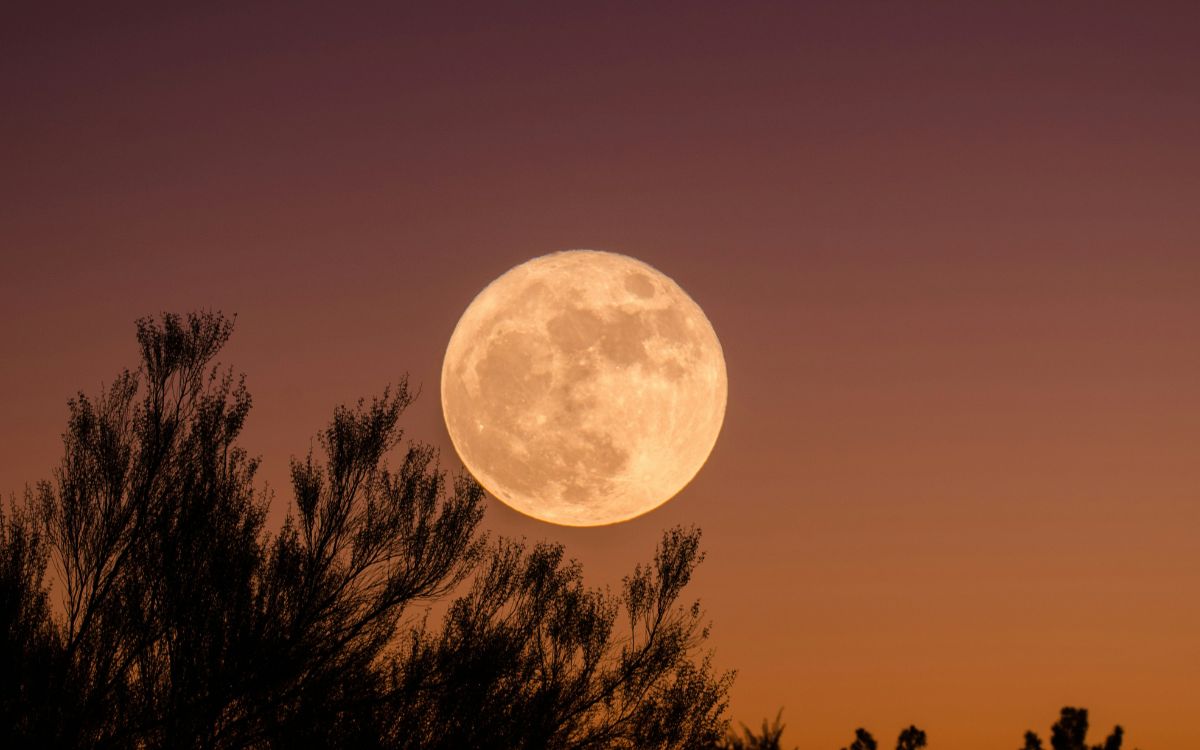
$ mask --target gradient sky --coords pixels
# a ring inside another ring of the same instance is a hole
[[[1125,724],[1132,743],[1151,750],[1200,746],[1200,50],[1200,5],[1105,3],[610,3],[359,5],[352,9],[289,4],[212,3],[191,14],[162,3],[9,8],[0,30],[0,488],[6,494],[49,474],[60,456],[66,399],[80,388],[92,392],[137,358],[133,322],[139,315],[213,307],[238,315],[238,329],[223,359],[246,372],[256,403],[243,443],[262,456],[280,517],[288,501],[287,458],[304,453],[335,405],[375,393],[406,372],[425,390],[405,419],[411,436],[442,446],[446,466],[458,467],[441,420],[437,392],[442,352],[458,317],[481,287],[515,264],[556,249],[595,248],[635,255],[673,277],[705,309],[725,347],[731,387],[724,431],[708,464],[684,492],[659,510],[616,528],[570,529],[538,523],[491,501],[484,525],[494,532],[563,541],[595,584],[617,584],[670,524],[699,524],[709,555],[693,587],[713,621],[717,664],[738,670],[731,715],[752,724],[783,706],[788,741],[809,749],[841,747],[864,724],[887,743],[911,721],[928,730],[934,747],[1015,748],[1028,727],[1044,732],[1064,704],[1089,706],[1096,725]]]

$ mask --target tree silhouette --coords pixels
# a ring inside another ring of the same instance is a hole
[[[1088,711],[1081,708],[1064,707],[1061,711],[1060,718],[1052,727],[1052,750],[1121,750],[1124,732],[1119,724],[1102,744],[1089,746],[1085,743],[1088,726]],[[781,711],[772,724],[764,719],[760,735],[742,724],[742,733],[730,733],[713,747],[722,750],[781,750],[784,725],[780,721]],[[919,750],[927,746],[927,734],[915,726],[911,725],[900,733],[896,745],[896,750]],[[862,727],[855,730],[855,740],[849,747],[841,750],[876,750],[877,744],[872,735]],[[1036,733],[1027,730],[1021,750],[1043,750],[1042,741]]]
[[[863,728],[859,728],[855,730],[855,741],[847,748],[841,750],[877,750],[877,742],[869,732]]]
[[[729,732],[724,741],[716,746],[722,750],[782,750],[782,734],[785,726],[781,722],[781,710],[773,722],[763,720],[761,732],[757,734],[743,723],[741,733]],[[926,733],[915,726],[909,726],[899,734],[896,745],[896,750],[920,750],[927,745]],[[855,740],[849,747],[841,750],[876,750],[877,742],[867,730],[860,728],[855,731]]]
[[[781,720],[782,712],[781,708],[773,722],[763,720],[760,734],[756,734],[750,728],[743,724],[741,733],[730,732],[721,746],[726,750],[782,750],[781,738],[785,727]]]
[[[581,569],[557,545],[491,541],[478,532],[484,494],[469,477],[447,478],[427,445],[408,443],[395,469],[386,460],[404,440],[397,421],[412,399],[404,382],[371,401],[336,409],[315,450],[291,465],[294,507],[277,533],[263,528],[270,497],[255,485],[256,462],[236,443],[252,404],[242,380],[212,364],[232,332],[232,322],[217,313],[138,321],[141,368],[123,373],[95,400],[81,394],[70,402],[62,463],[51,482],[42,482],[0,518],[0,745],[7,747],[620,747],[677,748],[707,746],[722,736],[730,675],[715,673],[701,650],[707,635],[698,605],[680,606],[679,598],[701,556],[695,529],[667,531],[651,565],[638,567],[617,594],[583,587]],[[463,589],[438,627],[410,613],[414,607]],[[52,607],[44,577],[51,560],[57,605]]]
[[[896,750],[920,750],[926,747],[927,743],[926,733],[914,725],[911,725],[902,731],[897,739]]]
[[[48,598],[42,586],[48,557],[45,540],[32,507],[31,495],[27,493],[22,507],[12,502],[9,515],[0,507],[0,644],[0,731],[0,746],[11,747],[16,737],[45,735],[47,728],[47,718],[42,709],[51,696],[50,674],[59,664],[53,632],[50,626]]]
[[[1119,725],[1115,726],[1113,731],[1102,744],[1089,746],[1085,741],[1088,730],[1088,711],[1084,708],[1065,707],[1061,709],[1059,720],[1051,728],[1051,747],[1055,750],[1120,750],[1123,741],[1124,729]],[[1026,731],[1024,750],[1041,750],[1042,745],[1041,739],[1033,731]]]

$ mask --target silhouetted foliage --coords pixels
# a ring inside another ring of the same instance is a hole
[[[1051,746],[1053,750],[1121,750],[1124,731],[1118,724],[1102,744],[1089,746],[1085,741],[1088,730],[1088,710],[1083,708],[1065,707],[1061,709],[1059,720],[1051,728]],[[1042,742],[1034,732],[1028,731],[1025,735],[1024,750],[1041,750]]]
[[[743,724],[741,734],[730,732],[722,743],[716,746],[722,750],[782,750],[782,737],[784,726],[781,721],[782,710],[773,722],[769,723],[764,718],[761,733],[757,734]],[[896,750],[919,750],[926,747],[927,742],[926,733],[915,726],[910,726],[900,733],[896,745]],[[876,750],[877,744],[872,735],[862,727],[856,730],[854,741],[847,750]]]
[[[841,750],[877,750],[877,743],[871,734],[866,730],[858,727],[855,731],[855,741],[847,748]]]
[[[52,698],[50,676],[58,665],[59,657],[50,623],[48,599],[43,584],[47,561],[47,550],[44,536],[32,508],[31,497],[27,493],[23,507],[12,507],[8,516],[0,506],[0,681],[0,746],[11,747],[21,736],[45,736],[50,726],[42,707]]]
[[[1052,726],[1052,750],[1120,750],[1124,733],[1122,727],[1116,726],[1103,744],[1090,746],[1085,743],[1088,726],[1088,710],[1066,707],[1061,710],[1060,720]],[[729,733],[724,740],[713,746],[721,750],[781,750],[784,725],[780,721],[781,711],[772,724],[764,720],[760,735],[743,725],[741,733]],[[896,745],[896,750],[918,750],[927,747],[927,734],[915,726],[909,726],[900,733]],[[872,735],[862,727],[855,731],[855,741],[848,747],[841,750],[876,750],[877,744]],[[1043,750],[1043,743],[1035,732],[1026,731],[1022,750]]]
[[[919,750],[926,747],[927,743],[926,733],[914,725],[911,725],[902,731],[897,739],[896,750]]]
[[[1087,747],[1085,742],[1088,726],[1087,711],[1073,708],[1064,708],[1061,713],[1061,719],[1052,726],[1051,743],[1053,750],[1083,750]]]
[[[765,718],[762,723],[761,734],[757,734],[743,723],[740,733],[730,731],[721,747],[727,750],[782,750],[781,740],[785,725],[781,722],[782,708],[774,720],[769,723]]]
[[[722,736],[729,676],[715,674],[700,650],[707,636],[698,605],[680,606],[679,598],[701,556],[695,529],[667,532],[651,565],[637,567],[617,595],[584,587],[578,563],[565,561],[562,546],[487,540],[477,529],[483,511],[482,490],[468,477],[446,478],[430,447],[409,443],[395,469],[386,460],[403,439],[397,421],[411,398],[404,383],[369,402],[339,408],[319,438],[319,450],[291,464],[295,507],[277,533],[263,529],[269,498],[254,485],[257,462],[236,444],[252,402],[241,380],[212,364],[233,330],[229,319],[206,313],[138,322],[142,367],[122,374],[95,400],[81,394],[70,402],[62,463],[51,482],[43,482],[0,517],[0,747],[111,747],[680,748],[709,746]],[[410,614],[412,605],[452,594],[465,585],[438,628]],[[44,577],[51,560],[59,612],[53,614]]]
[[[528,551],[513,541],[497,544],[468,594],[454,603],[440,633],[417,632],[393,676],[400,707],[389,736],[405,747],[535,747],[558,748],[657,747],[701,747],[720,735],[728,677],[714,678],[707,659],[697,664],[685,658],[708,634],[699,624],[699,605],[684,610],[673,605],[700,559],[697,532],[675,529],[666,534],[652,566],[638,566],[618,598],[583,588],[579,564],[564,563],[562,546],[541,544]]]

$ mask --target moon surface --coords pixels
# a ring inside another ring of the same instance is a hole
[[[628,520],[656,508],[678,493],[702,467],[714,446],[723,421],[727,397],[727,374],[720,342],[702,310],[674,281],[645,263],[623,255],[589,250],[571,250],[538,257],[511,269],[487,286],[464,312],[449,341],[442,369],[441,394],[444,417],[452,441],[465,466],[488,491],[512,508],[537,519],[570,526],[604,525]]]

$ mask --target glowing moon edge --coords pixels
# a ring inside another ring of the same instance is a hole
[[[719,339],[704,312],[673,280],[644,262],[628,256],[597,250],[567,250],[537,257],[511,268],[484,288],[464,311],[447,345],[440,382],[443,415],[452,443],[467,469],[486,490],[513,509],[540,520],[568,526],[599,526],[630,520],[663,505],[689,484],[709,458],[723,424],[728,394],[727,370]]]

